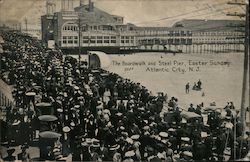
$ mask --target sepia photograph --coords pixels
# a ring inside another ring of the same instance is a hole
[[[83,162],[87,161],[100,162],[144,162],[229,161],[250,161],[249,57],[249,2],[245,0],[0,0],[0,162],[11,161],[47,161]]]

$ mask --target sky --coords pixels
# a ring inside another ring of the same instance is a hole
[[[244,12],[244,8],[239,6],[229,5],[226,3],[233,0],[91,0],[95,2],[95,6],[111,14],[116,15],[123,16],[125,23],[132,23],[139,26],[170,26],[174,24],[174,23],[183,19],[240,19],[235,17],[226,16],[226,13],[231,12]],[[0,24],[8,22],[15,23],[22,23],[23,27],[25,18],[27,18],[28,26],[30,28],[35,28],[40,26],[40,16],[46,14],[46,0],[0,0]],[[56,11],[60,11],[61,5],[61,0],[50,0],[56,2]],[[74,0],[74,7],[79,6],[79,0]]]

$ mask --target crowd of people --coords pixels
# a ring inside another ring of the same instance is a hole
[[[220,111],[208,110],[208,120],[205,124],[201,113],[205,111],[202,103],[195,111],[192,104],[187,112],[179,107],[177,98],[173,97],[168,101],[163,95],[153,96],[147,88],[128,79],[123,78],[116,74],[100,69],[91,69],[81,64],[71,57],[63,57],[61,50],[50,50],[46,48],[37,40],[17,32],[0,32],[5,41],[4,45],[5,53],[1,57],[1,78],[14,87],[13,94],[15,101],[11,106],[5,108],[6,114],[1,120],[1,131],[1,142],[7,149],[7,156],[0,152],[0,158],[10,161],[15,159],[28,161],[33,158],[28,151],[30,147],[38,147],[40,151],[40,157],[35,157],[41,160],[62,160],[71,156],[72,161],[113,161],[117,162],[124,161],[172,161],[205,160],[224,160],[226,151],[229,147],[229,159],[244,158],[248,152],[249,146],[246,139],[242,137],[242,125],[236,116],[232,113],[233,109],[229,106],[225,108],[227,113],[224,119]],[[21,152],[17,157],[13,155],[16,145],[21,146]],[[185,113],[189,113],[192,117],[186,117]],[[236,128],[236,137],[233,135]]]

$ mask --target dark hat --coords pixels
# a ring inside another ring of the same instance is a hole
[[[15,151],[14,147],[13,149],[11,149],[7,150],[8,155],[12,155]]]
[[[29,148],[29,146],[27,145],[22,145],[21,148],[23,150]]]
[[[100,144],[96,141],[92,141],[94,142],[90,145],[95,148],[101,147],[100,146]]]

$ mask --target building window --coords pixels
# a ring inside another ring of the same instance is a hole
[[[183,37],[181,40],[181,44],[186,44],[186,41]]]
[[[63,36],[63,44],[66,44],[67,42],[67,37],[65,36]]]
[[[83,36],[83,43],[89,43],[89,37],[87,36]]]
[[[111,36],[111,43],[116,43],[116,36]]]
[[[185,32],[183,31],[181,31],[181,36],[186,36]]]
[[[169,34],[169,36],[173,36],[173,31],[170,31]]]
[[[97,43],[100,44],[102,43],[102,40],[98,39],[97,38]]]
[[[96,43],[96,37],[95,36],[91,36],[90,43]]]
[[[74,24],[67,24],[69,25],[65,25],[62,30],[75,31],[79,30],[78,29],[78,27]]]
[[[100,43],[98,44],[103,43],[102,37],[103,38],[102,36],[97,36],[97,43]]]
[[[179,39],[175,39],[174,42],[174,44],[179,44],[180,42],[180,40]]]
[[[109,38],[111,37],[107,36],[104,36],[104,43],[110,43]]]
[[[133,45],[134,41],[134,38],[135,37],[131,36],[130,44],[131,42]]]
[[[68,38],[68,44],[73,44],[73,38],[74,37],[70,36]]]

